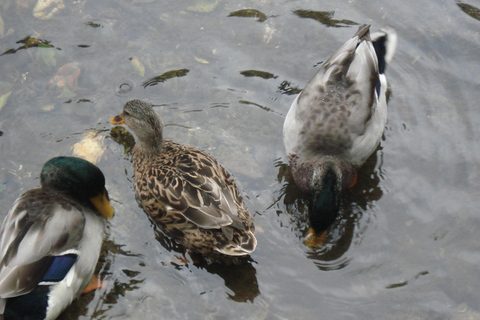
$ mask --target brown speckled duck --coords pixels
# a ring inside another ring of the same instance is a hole
[[[396,47],[396,34],[392,28],[370,36],[370,25],[362,25],[350,40],[338,49],[322,66],[293,102],[285,119],[283,131],[283,139],[295,183],[304,192],[311,195],[309,210],[309,219],[314,232],[323,232],[337,217],[341,192],[354,184],[356,180],[356,171],[376,149],[384,131],[387,119],[387,103],[386,99],[387,81],[384,73],[386,65],[392,57]]]
[[[138,138],[132,152],[132,158],[136,193],[147,214],[169,235],[188,249],[201,254],[210,262],[215,261],[236,262],[235,257],[248,255],[255,250],[257,241],[254,235],[254,225],[253,218],[245,207],[241,196],[232,176],[210,155],[196,148],[164,139],[162,121],[152,108],[152,105],[140,100],[133,100],[126,103],[121,114],[110,119],[113,124],[126,124]]]

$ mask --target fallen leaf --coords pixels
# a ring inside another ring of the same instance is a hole
[[[196,57],[193,58],[197,61],[197,62],[205,64],[209,64],[210,63],[206,60]]]
[[[194,5],[186,7],[188,8],[186,9],[190,11],[201,12],[209,12],[213,11],[218,4],[219,0],[196,0]]]
[[[43,59],[44,63],[48,66],[56,66],[57,60],[56,62],[55,55],[55,49],[51,47],[42,47],[38,46],[40,47],[37,54]]]
[[[0,110],[4,107],[11,93],[11,91],[1,96],[0,97]]]
[[[4,29],[5,27],[4,22],[1,15],[0,16],[0,36],[3,36],[4,34]]]
[[[138,74],[143,77],[145,74],[145,68],[144,66],[136,56],[129,58],[133,66]]]
[[[94,164],[98,162],[103,154],[106,148],[103,143],[105,136],[100,136],[95,132],[87,132],[85,137],[80,141],[73,145],[70,149],[73,150],[73,155],[84,159]]]

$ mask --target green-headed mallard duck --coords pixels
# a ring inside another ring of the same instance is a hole
[[[232,176],[210,155],[196,148],[177,143],[163,138],[163,125],[160,118],[148,103],[138,100],[133,100],[126,103],[121,114],[111,119],[112,124],[125,124],[136,134],[137,140],[132,152],[132,158],[136,193],[144,209],[151,218],[156,221],[166,234],[174,238],[185,247],[201,254],[209,261],[220,260],[226,262],[236,262],[232,257],[244,256],[254,252],[257,242],[254,233],[254,225],[252,217],[245,207],[241,196]]]
[[[292,103],[284,123],[283,138],[294,180],[299,188],[312,196],[309,208],[309,218],[312,228],[318,232],[324,231],[338,216],[340,193],[356,182],[356,171],[376,149],[381,139],[387,120],[387,102],[386,98],[387,82],[384,74],[386,65],[392,57],[396,47],[396,34],[392,29],[377,34],[371,39],[368,25],[362,25],[351,39],[338,49],[323,65]]]
[[[106,221],[113,216],[114,211],[109,202],[108,194],[105,188],[105,178],[99,168],[85,160],[72,157],[55,157],[44,164],[40,177],[41,187],[27,191],[16,200],[12,208],[6,216],[0,231],[0,314],[2,319],[28,320],[55,319],[89,284],[94,285],[92,276],[99,257]]]

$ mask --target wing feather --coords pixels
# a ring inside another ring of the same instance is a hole
[[[208,229],[217,229],[227,226],[231,226],[235,221],[239,220],[233,193],[226,182],[233,180],[228,172],[213,158],[199,149],[188,147],[169,141],[168,147],[181,148],[181,156],[168,162],[162,159],[162,162],[153,164],[154,174],[150,174],[147,182],[140,185],[147,186],[155,185],[156,192],[151,192],[150,196],[154,197],[158,202],[167,204],[180,213],[187,219],[200,227]],[[139,188],[146,192],[151,188]]]
[[[82,237],[85,220],[82,212],[70,203],[63,199],[44,194],[40,189],[34,189],[27,192],[17,199],[14,205],[7,215],[1,229],[0,250],[1,255],[0,266],[0,297],[5,298],[12,297],[30,292],[40,283],[56,257],[67,252],[71,253],[75,251]]]

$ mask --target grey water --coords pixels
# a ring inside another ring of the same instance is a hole
[[[333,1],[119,0],[44,1],[51,6],[40,12],[34,0],[2,0],[0,6],[0,219],[4,217],[19,194],[39,184],[38,175],[45,160],[58,155],[73,155],[72,147],[94,131],[102,147],[97,165],[104,171],[116,215],[109,224],[97,271],[107,283],[106,287],[82,296],[63,313],[60,319],[479,319],[480,219],[478,191],[480,186],[480,129],[480,0]],[[396,29],[400,43],[386,74],[391,88],[387,128],[380,146],[360,170],[357,185],[343,196],[339,219],[329,229],[325,246],[309,250],[303,242],[308,225],[304,198],[292,183],[282,143],[282,123],[292,101],[322,63],[365,22],[375,31],[388,26]],[[136,98],[151,102],[166,124],[165,137],[208,151],[233,173],[255,218],[258,247],[247,264],[235,266],[184,264],[184,250],[153,225],[135,200],[130,155],[112,133],[109,119],[120,112],[125,101]]]

